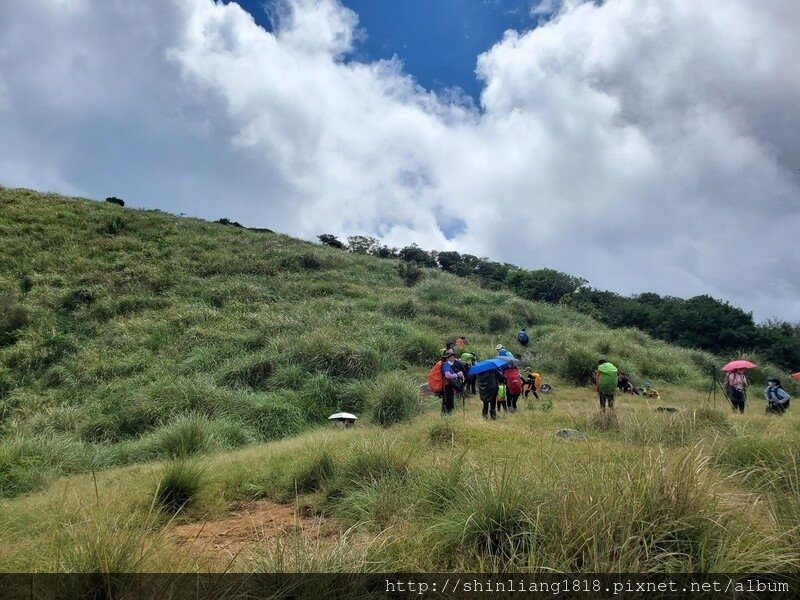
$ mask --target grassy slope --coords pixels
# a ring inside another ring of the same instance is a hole
[[[697,394],[667,387],[678,414],[655,413],[642,399],[626,397],[618,404],[618,421],[601,420],[583,389],[563,389],[552,394],[553,408],[536,401],[525,402],[521,413],[483,422],[474,399],[449,419],[438,416],[434,408],[411,422],[387,429],[365,424],[354,430],[320,429],[286,440],[207,458],[193,478],[192,501],[175,517],[152,506],[160,478],[197,463],[146,464],[98,473],[97,482],[85,475],[63,479],[42,492],[0,504],[0,570],[238,570],[439,571],[444,570],[673,571],[725,572],[795,570],[800,566],[800,500],[796,444],[800,428],[794,414],[780,420],[754,412],[744,418],[712,405],[697,407]],[[255,555],[210,559],[208,555],[174,547],[168,536],[169,520],[198,521],[223,515],[232,503],[264,496],[332,517],[342,531],[334,541],[320,543],[307,531],[262,540]],[[564,426],[581,428],[590,436],[587,442],[558,440],[552,433]]]
[[[3,293],[0,362],[0,494],[10,496],[43,487],[56,476],[244,446],[297,434],[321,423],[336,409],[399,421],[417,411],[416,388],[445,336],[466,334],[479,354],[489,355],[496,341],[510,342],[521,324],[530,325],[535,367],[557,387],[553,412],[532,409],[501,424],[483,423],[472,412],[449,423],[428,417],[386,431],[370,426],[356,434],[314,431],[292,440],[204,460],[208,469],[182,519],[221,513],[232,500],[262,496],[299,500],[357,526],[356,542],[334,551],[266,553],[253,568],[302,568],[300,556],[317,556],[317,568],[491,568],[497,565],[580,570],[626,568],[738,569],[797,564],[797,472],[791,468],[799,430],[793,414],[780,421],[759,415],[745,420],[704,408],[705,391],[707,369],[719,361],[708,354],[668,346],[632,329],[612,331],[571,310],[522,301],[508,293],[482,290],[444,273],[430,273],[416,288],[403,287],[392,262],[348,254],[281,236],[20,190],[0,190],[0,289]],[[154,536],[165,517],[150,508],[161,465],[147,464],[101,474],[96,498],[92,480],[82,475],[1,507],[0,529],[9,540],[0,559],[5,568],[76,569],[119,561],[119,568],[178,568],[187,557],[158,552]],[[621,424],[596,422],[591,391],[567,385],[583,380],[600,352],[638,378],[650,377],[670,402],[686,409],[676,417],[653,413],[642,400],[623,402]],[[575,446],[553,439],[553,430],[566,424],[590,431],[593,443]],[[751,506],[751,492],[764,491],[764,505]],[[754,473],[729,476],[739,468]]]

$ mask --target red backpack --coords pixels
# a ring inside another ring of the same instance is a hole
[[[435,394],[440,394],[443,390],[444,385],[443,366],[443,361],[439,360],[429,372],[427,376],[427,381],[431,391]]]
[[[517,368],[507,368],[505,371],[505,376],[508,394],[519,394],[522,392],[523,384],[519,372]]]

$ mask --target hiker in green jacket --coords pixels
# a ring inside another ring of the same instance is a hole
[[[467,370],[476,363],[477,357],[473,352],[463,351],[460,357],[460,361],[466,366]],[[476,393],[476,375],[465,375],[465,390],[472,394]]]
[[[606,404],[612,411],[614,408],[614,395],[617,387],[618,379],[618,371],[616,367],[605,358],[601,358],[598,363],[598,366],[594,373],[594,381],[599,400],[601,410],[605,412]]]

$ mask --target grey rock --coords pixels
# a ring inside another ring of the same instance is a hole
[[[556,432],[556,436],[562,439],[575,440],[579,440],[583,441],[588,439],[586,435],[576,430],[572,429],[563,429]]]

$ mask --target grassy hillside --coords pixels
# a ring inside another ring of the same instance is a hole
[[[793,411],[781,419],[764,415],[755,389],[747,415],[731,415],[721,399],[708,399],[708,377],[725,358],[665,345],[635,330],[611,330],[567,308],[521,301],[510,293],[481,290],[445,273],[429,271],[415,287],[407,287],[390,261],[350,254],[275,234],[20,190],[0,189],[0,496],[0,571],[258,570],[485,570],[502,569],[593,571],[618,570],[733,571],[800,568],[800,485],[797,472],[800,425]],[[501,341],[554,384],[555,392],[496,422],[483,422],[474,399],[449,419],[439,418],[436,399],[419,400],[416,390],[447,336],[466,335],[473,351],[488,357]],[[338,533],[322,539],[300,526],[282,536],[267,537],[233,560],[174,544],[173,525],[224,517],[230,509],[260,498],[293,503],[299,515],[323,517]],[[621,397],[616,418],[600,416],[587,380],[602,353],[635,378],[649,378],[678,413],[659,413],[643,398]],[[356,430],[335,431],[326,416],[342,408],[363,416]],[[589,441],[564,441],[552,434],[565,426],[587,432]],[[515,333],[524,324],[532,335],[528,353],[515,345]],[[766,366],[751,375],[757,389],[771,370]]]
[[[0,432],[0,495],[8,497],[37,488],[56,475],[237,447],[293,435],[323,422],[330,413],[344,409],[388,424],[408,418],[419,409],[415,391],[446,337],[464,333],[477,353],[488,357],[499,340],[518,352],[514,344],[517,328],[527,324],[532,340],[528,361],[553,382],[586,383],[598,353],[606,355],[636,379],[651,378],[656,386],[671,382],[702,389],[719,360],[705,353],[671,347],[634,330],[611,330],[570,309],[522,301],[509,293],[476,289],[447,274],[430,270],[416,287],[405,287],[392,262],[349,254],[283,236],[91,201],[0,188]]]

